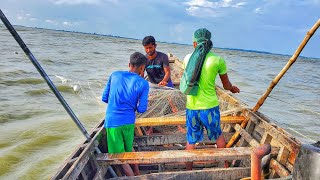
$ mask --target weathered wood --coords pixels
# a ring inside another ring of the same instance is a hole
[[[143,133],[140,127],[141,126],[135,126],[134,133],[135,131],[135,136],[143,136]]]
[[[185,115],[180,117],[167,117],[149,118],[138,118],[135,123],[136,126],[153,126],[172,125],[185,125],[186,121]],[[223,123],[229,124],[236,123],[240,123],[244,121],[245,117],[243,116],[222,116],[220,122]]]
[[[95,143],[95,140],[99,134],[100,133],[95,133],[97,134],[93,137],[92,141],[89,142],[88,145],[82,152],[78,158],[75,162],[70,168],[64,176],[63,179],[76,179],[79,175],[85,166],[88,162],[91,156],[93,156],[93,153],[98,144]],[[103,129],[101,128],[100,128],[99,132]],[[95,158],[94,156],[93,158]]]
[[[112,178],[115,179],[121,179],[136,180],[157,179],[209,179],[230,180],[236,180],[241,179],[241,178],[250,176],[250,168],[211,168],[213,169],[198,170],[188,171],[168,172],[159,173],[155,173],[139,176]]]
[[[257,140],[256,140],[247,132],[238,124],[236,124],[235,127],[236,131],[240,133],[240,135],[244,137],[245,140],[249,143],[251,147],[258,147],[260,145]]]
[[[294,168],[292,164],[287,161],[285,166],[286,166],[287,169],[292,173]]]
[[[280,164],[277,160],[273,159],[271,159],[270,163],[270,167],[281,177],[286,177],[290,175],[289,171],[286,170],[284,166]]]
[[[277,161],[283,165],[286,165],[286,163],[288,159],[290,152],[288,149],[283,146],[280,148],[280,149],[279,153],[277,157]]]
[[[152,146],[158,145],[175,144],[184,144],[187,142],[186,135],[184,134],[152,134],[148,136],[143,136],[135,137],[133,146],[135,147]],[[224,138],[228,140],[234,134],[232,133],[227,133],[223,132],[222,134],[224,137]],[[204,135],[203,143],[214,143],[208,139],[208,136]]]
[[[294,164],[295,159],[298,154],[301,144],[296,141],[288,135],[283,133],[283,132],[278,130],[277,128],[266,122],[254,113],[250,113],[251,115],[250,119],[260,126],[261,128],[265,129],[265,133],[266,131],[272,138],[277,140],[281,145],[286,147],[290,152],[290,157],[289,155],[288,161],[292,164]]]
[[[203,161],[210,161],[233,160],[246,159],[250,158],[251,148],[243,147],[236,148],[227,148],[207,149],[185,150],[160,151],[146,152],[130,152],[114,154],[108,154],[106,153],[102,154],[98,154],[97,160],[99,164],[103,165],[118,164],[143,164],[166,163],[182,162]]]
[[[238,139],[240,135],[239,131],[238,133],[237,131],[232,137],[230,140],[226,145],[227,148],[229,148],[233,146],[233,145]],[[241,127],[244,128],[246,127],[247,123],[249,120],[249,119],[247,116],[241,124]]]
[[[86,150],[84,144],[88,144],[87,141],[88,140],[84,140],[68,158],[62,166],[58,169],[56,174],[52,176],[51,180],[52,179],[62,179],[63,177],[67,177],[66,174],[66,173],[70,171],[70,168],[74,168],[77,162],[78,164],[79,160],[79,156],[84,152],[82,151]],[[90,134],[93,134],[94,132],[98,132],[94,134],[98,135],[101,132],[103,128],[104,120],[101,120],[93,129]],[[98,131],[96,130],[97,128],[98,130]]]
[[[248,133],[251,134],[254,130],[256,124],[252,121],[249,121],[247,124],[246,128],[245,128]]]
[[[270,136],[267,132],[265,133],[264,133],[261,139],[260,144],[271,144],[272,138],[271,134]]]
[[[107,171],[107,167],[99,167],[97,171],[92,180],[99,180],[103,179]]]

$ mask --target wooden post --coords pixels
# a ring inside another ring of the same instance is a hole
[[[307,33],[305,37],[293,55],[285,66],[281,71],[274,79],[270,84],[269,88],[267,90],[259,100],[253,109],[253,112],[256,112],[262,105],[266,99],[273,89],[277,84],[283,76],[291,66],[296,60],[299,55],[309,40],[320,25],[320,18],[315,24]]]

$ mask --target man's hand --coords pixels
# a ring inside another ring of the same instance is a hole
[[[158,83],[158,86],[166,86],[168,83],[166,81],[162,81]]]
[[[230,90],[232,93],[239,93],[240,91],[240,89],[236,86],[232,86]]]

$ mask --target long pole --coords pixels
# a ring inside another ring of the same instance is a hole
[[[32,63],[36,68],[40,74],[45,80],[48,85],[60,102],[72,119],[83,134],[86,138],[88,142],[92,139],[80,121],[76,116],[65,100],[48,76],[44,70],[23,41],[9,21],[4,14],[0,8],[0,17],[2,21],[14,38],[28,57]],[[117,176],[111,167],[109,165],[108,169],[114,177],[118,177]],[[97,147],[96,150],[98,153],[102,153],[101,152]]]
[[[72,119],[76,124],[83,134],[84,134],[88,141],[92,140],[90,136],[82,124],[73,112],[72,110],[62,96],[50,79],[44,70],[33,55],[29,49],[25,44],[14,28],[3,13],[1,9],[0,11],[0,18],[14,38],[28,57],[32,63],[36,68],[40,74],[45,80],[48,85],[58,99],[65,109]]]
[[[318,19],[318,20],[315,24],[307,33],[304,39],[299,46],[291,58],[290,58],[288,62],[278,75],[275,78],[271,83],[268,89],[267,90],[259,100],[253,109],[253,112],[256,112],[262,105],[266,99],[273,89],[277,84],[283,76],[291,66],[296,60],[299,55],[309,40],[320,25],[320,19]],[[227,148],[229,148],[233,146],[233,145],[239,137],[240,136],[240,132],[238,130],[232,137],[226,145]],[[246,127],[248,120],[247,118],[246,120],[241,123],[241,127],[244,128]]]
[[[277,84],[283,76],[291,66],[296,60],[299,55],[309,40],[313,35],[320,25],[320,19],[318,19],[318,20],[314,25],[307,33],[305,37],[293,55],[285,66],[280,72],[272,81],[269,86],[267,90],[259,100],[253,109],[253,112],[256,112],[263,104],[266,99],[269,95],[273,89]]]

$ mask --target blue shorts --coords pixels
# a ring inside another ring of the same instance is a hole
[[[187,140],[189,144],[194,144],[203,140],[203,127],[205,127],[207,131],[208,137],[211,141],[216,141],[218,138],[222,133],[220,125],[220,113],[219,106],[210,109],[202,110],[193,110],[187,109],[186,112],[186,117],[187,135],[186,133]]]

